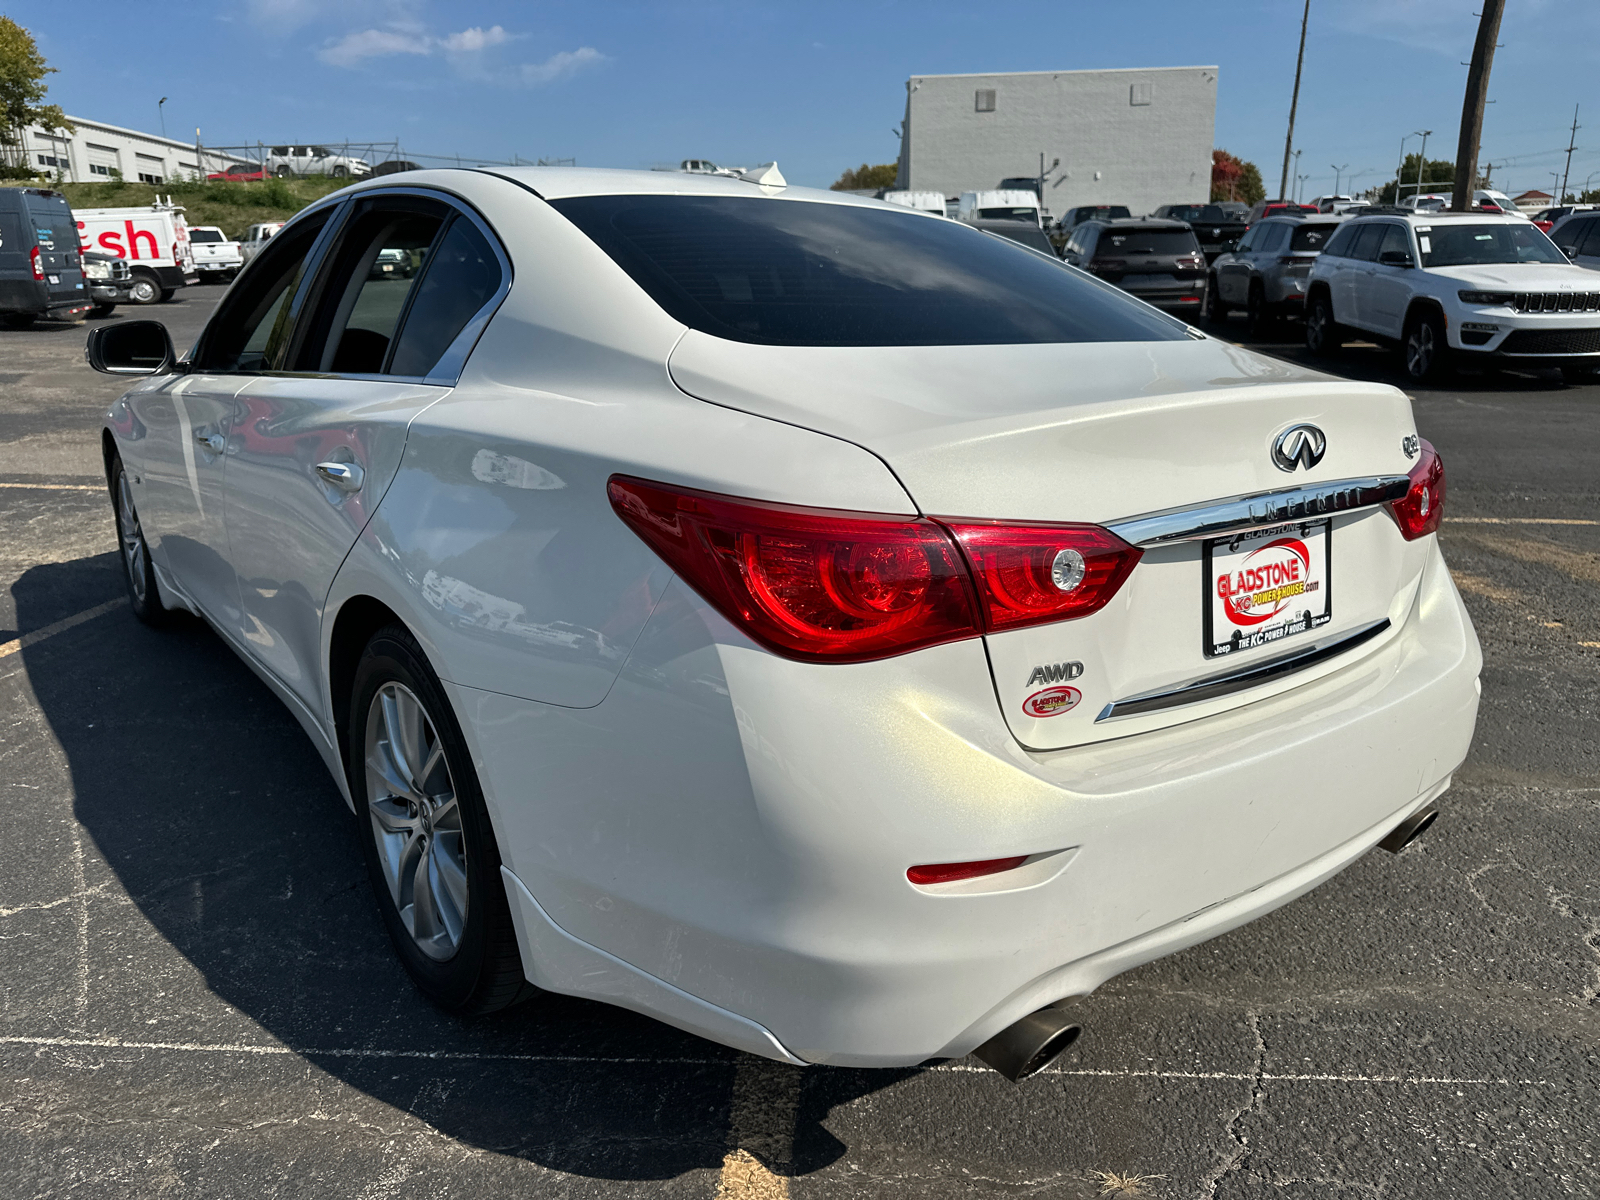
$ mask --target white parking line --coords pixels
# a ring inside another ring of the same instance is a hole
[[[54,490],[100,492],[106,492],[105,485],[76,484],[27,483],[16,482],[0,482],[0,489],[33,490]]]
[[[69,616],[44,627],[0,643],[0,660],[50,637],[117,609],[127,607],[127,599],[119,598]]]
[[[132,1040],[113,1037],[82,1038],[0,1035],[0,1046],[41,1049],[74,1048],[234,1054],[274,1057],[385,1059],[414,1059],[432,1061],[481,1061],[597,1065],[647,1065],[739,1068],[740,1060],[733,1058],[556,1055],[410,1049],[293,1047],[281,1044],[167,1042]],[[1550,1080],[1533,1078],[1376,1075],[1333,1073],[1212,1072],[1150,1069],[1090,1069],[1048,1068],[1040,1074],[1097,1078],[1247,1082],[1377,1084],[1443,1086],[1558,1086]],[[927,1069],[931,1072],[993,1074],[989,1068],[961,1063],[944,1063]]]

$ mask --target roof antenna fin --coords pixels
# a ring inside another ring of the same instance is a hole
[[[779,170],[775,160],[752,168],[743,172],[738,178],[742,181],[754,183],[766,187],[782,188],[787,186],[786,180]]]

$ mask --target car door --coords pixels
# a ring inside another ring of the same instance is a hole
[[[1372,222],[1358,227],[1346,255],[1339,260],[1338,269],[1330,284],[1336,320],[1342,324],[1360,328],[1366,327],[1362,308],[1368,269],[1376,257],[1377,247],[1384,235],[1384,223]]]
[[[337,570],[395,476],[411,419],[449,391],[481,320],[509,287],[510,265],[486,224],[452,202],[408,190],[371,194],[351,202],[315,280],[307,286],[286,369],[254,375],[238,393],[239,429],[228,485],[228,531],[243,597],[240,633],[249,651],[314,712],[320,712],[319,657],[323,605]],[[419,268],[403,278],[373,270],[383,251],[398,251]]]
[[[1366,278],[1360,303],[1365,327],[1389,337],[1399,338],[1411,296],[1416,255],[1409,228],[1401,222],[1384,222],[1374,261],[1365,264]]]
[[[224,484],[237,432],[235,395],[246,380],[242,372],[270,359],[287,334],[284,307],[322,220],[313,220],[260,265],[243,290],[230,293],[207,327],[187,372],[163,377],[128,397],[134,419],[144,428],[142,465],[134,488],[137,507],[158,566],[165,569],[183,592],[223,630],[236,629],[240,615],[238,587],[227,538]]]

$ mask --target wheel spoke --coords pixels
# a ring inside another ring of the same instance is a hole
[[[392,744],[386,740],[379,740],[370,750],[367,759],[369,792],[373,787],[374,779],[381,784],[381,789],[389,794],[385,798],[396,796],[411,796],[412,792],[407,773],[395,760]]]
[[[443,743],[436,738],[416,778],[416,782],[419,792],[425,795],[430,793],[428,782],[443,761],[444,754]]]
[[[417,857],[411,881],[412,934],[421,944],[433,941],[437,936],[440,925],[433,892],[431,861],[435,846],[431,842]]]
[[[392,799],[372,799],[368,806],[375,824],[386,834],[409,837],[415,834],[419,824],[417,819],[411,817],[403,804],[398,804]]]
[[[430,894],[452,944],[459,942],[468,907],[468,883],[463,862],[458,861],[455,851],[459,850],[459,835],[446,835],[435,839],[430,846],[429,860],[433,868],[430,884]]]

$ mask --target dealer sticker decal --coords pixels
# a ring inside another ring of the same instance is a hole
[[[1056,686],[1037,692],[1027,698],[1022,705],[1024,711],[1028,716],[1044,718],[1062,714],[1069,711],[1078,705],[1082,698],[1082,694],[1078,689],[1068,686]]]
[[[1284,526],[1209,543],[1206,549],[1206,654],[1213,657],[1263,645],[1322,626],[1331,620],[1330,556],[1331,523]]]

